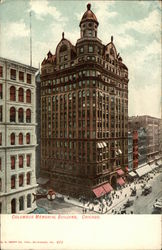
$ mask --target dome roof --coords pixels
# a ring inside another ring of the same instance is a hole
[[[87,10],[83,15],[81,20],[80,25],[84,22],[88,20],[90,20],[95,21],[98,25],[98,23],[97,19],[95,15],[91,10],[91,4],[87,4]]]

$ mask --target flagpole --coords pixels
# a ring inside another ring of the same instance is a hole
[[[31,10],[29,14],[30,16],[30,66],[32,66],[32,31],[31,18]]]

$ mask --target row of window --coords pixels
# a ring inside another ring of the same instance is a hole
[[[54,86],[58,84],[71,82],[72,81],[76,81],[74,80],[80,79],[84,77],[99,77],[103,79],[105,81],[109,83],[114,83],[112,84],[118,85],[118,83],[116,83],[111,79],[105,75],[105,76],[100,74],[102,73],[100,71],[92,70],[82,70],[84,71],[80,71],[71,75],[66,75],[65,77],[57,78],[52,80],[42,81],[41,83],[41,87],[46,86]],[[123,84],[122,86],[124,86]],[[120,86],[120,83],[119,84]]]
[[[15,198],[11,200],[11,213],[18,213],[17,208],[17,198],[16,200]],[[24,196],[21,196],[18,200],[19,207],[19,211],[23,211],[25,209],[24,206],[25,205],[24,202],[25,199]],[[31,207],[32,201],[31,194],[28,194],[27,197],[27,202],[26,207],[29,208]]]
[[[10,110],[10,122],[16,122],[16,109],[15,107],[11,107]],[[23,123],[24,121],[24,112],[23,108],[19,108],[18,111],[18,122]],[[29,109],[27,109],[25,113],[26,113],[26,123],[31,123],[31,110]]]
[[[31,84],[32,80],[32,75],[28,73],[25,75],[25,73],[26,72],[20,71],[18,73],[18,80],[22,82],[23,82],[25,81],[25,77],[26,75],[26,82],[30,84]],[[16,80],[17,78],[17,71],[14,69],[10,69],[10,79],[12,80]],[[4,75],[3,66],[0,66],[0,77],[3,77]]]
[[[25,185],[24,178],[25,175],[23,174],[19,174],[18,178],[19,182],[19,187],[23,187]],[[11,176],[11,189],[15,189],[16,187],[16,175],[12,175],[14,176]],[[26,185],[30,185],[31,183],[31,172],[27,172],[29,173],[26,173]]]
[[[18,138],[18,143],[19,145],[23,145],[24,143],[24,137],[22,133],[19,133]],[[15,145],[15,136],[16,138],[15,133],[11,133],[10,138],[10,143],[11,145]],[[26,144],[30,144],[30,133],[27,133],[25,137],[26,137]]]
[[[12,101],[16,101],[16,88],[13,86],[11,86],[10,89],[10,100]],[[20,87],[18,90],[18,101],[20,102],[24,102],[24,89]],[[32,90],[28,89],[26,91],[26,103],[31,103],[31,91]]]
[[[18,158],[18,164],[19,168],[23,168],[24,166],[24,159],[25,159],[24,155],[19,155]],[[11,159],[11,168],[13,171],[16,167],[16,158],[18,157],[14,156],[11,156],[10,161]],[[26,156],[26,166],[29,167],[31,166],[31,156],[32,155],[28,154]]]
[[[16,162],[17,156],[14,155],[10,157],[10,163],[11,161],[10,166],[13,171],[16,167]],[[23,168],[24,166],[24,159],[25,159],[24,155],[19,155],[18,158],[18,164],[19,168]],[[31,166],[31,154],[27,154],[26,157],[26,166],[29,167]],[[0,171],[2,171],[2,159],[0,156]]]

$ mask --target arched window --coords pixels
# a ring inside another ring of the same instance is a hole
[[[26,111],[26,121],[27,123],[31,123],[31,111],[32,110],[28,109]]]
[[[28,89],[27,88],[26,95],[26,101],[27,103],[31,103],[31,91]]]
[[[23,168],[23,156],[21,155],[19,155],[19,168]]]
[[[30,144],[30,133],[27,133],[26,136],[26,144]]]
[[[17,177],[13,176],[11,178],[11,189],[14,189],[16,186],[16,178]]]
[[[10,89],[10,99],[11,101],[15,101],[16,99],[16,90],[14,86],[11,86]]]
[[[19,199],[19,211],[24,210],[24,199],[25,198],[21,197]]]
[[[21,174],[19,176],[19,187],[22,187],[24,182],[24,176],[25,175]]]
[[[11,156],[11,169],[15,169],[15,156]]]
[[[26,161],[27,167],[30,167],[31,157],[31,155],[27,155],[26,157]]]
[[[27,208],[30,208],[31,206],[31,194],[28,194],[27,197]]]
[[[18,121],[20,122],[24,122],[24,110],[21,108],[19,108],[18,113]]]
[[[15,133],[11,133],[10,138],[11,145],[15,145]]]
[[[30,185],[30,176],[31,176],[29,171],[27,174],[27,185]]]
[[[12,215],[14,213],[16,213],[16,199],[15,198],[11,200],[11,211]]]
[[[16,109],[13,107],[11,107],[10,110],[10,122],[15,122],[16,120]]]
[[[24,92],[23,88],[19,88],[18,93],[18,100],[21,102],[25,101],[24,100]]]
[[[22,145],[23,143],[23,134],[21,133],[19,133],[19,145]]]

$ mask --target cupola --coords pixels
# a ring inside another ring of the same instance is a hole
[[[81,38],[86,37],[97,37],[97,28],[99,24],[95,15],[91,10],[91,4],[87,4],[87,11],[84,13],[80,22],[80,24]]]

